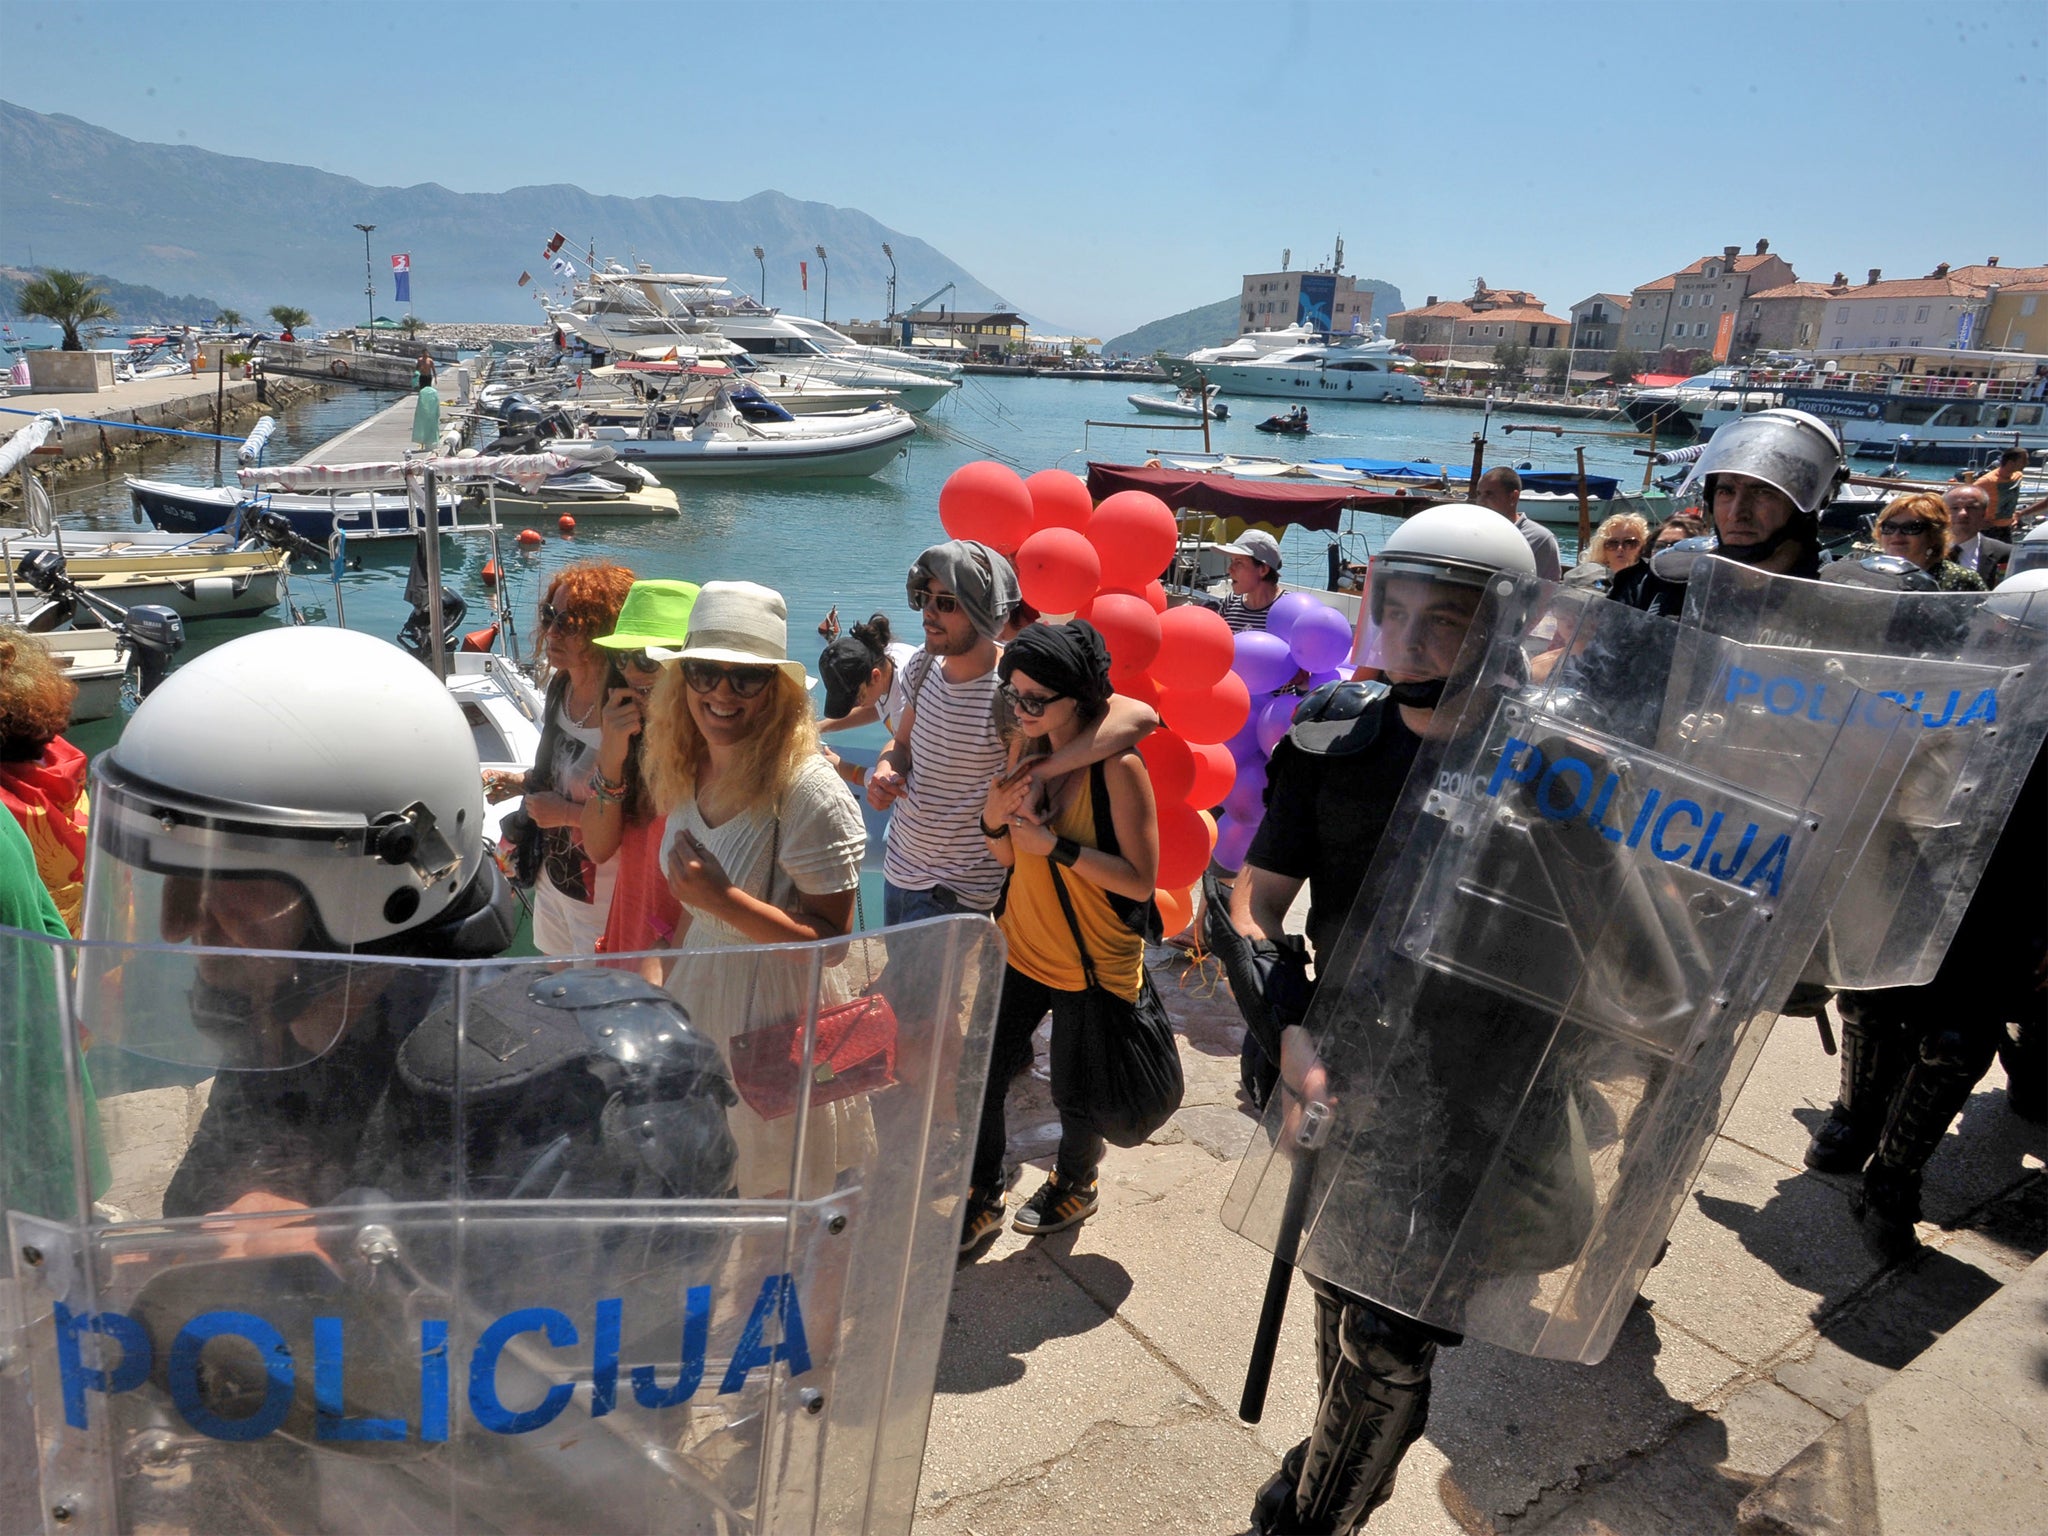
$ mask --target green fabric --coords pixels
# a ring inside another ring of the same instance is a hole
[[[0,1210],[11,1209],[56,1220],[77,1219],[58,994],[58,973],[52,957],[66,953],[31,937],[70,938],[54,901],[40,879],[29,839],[12,815],[0,814]],[[80,1076],[90,1178],[95,1194],[106,1190],[111,1176],[99,1131],[96,1102],[81,1058]]]
[[[411,437],[414,446],[430,449],[436,445],[439,435],[440,406],[438,392],[432,384],[421,386],[418,392]]]
[[[689,619],[700,589],[696,583],[664,579],[648,579],[632,583],[611,634],[593,639],[592,643],[602,648],[622,650],[642,649],[650,645],[670,648],[682,646],[687,638]]]

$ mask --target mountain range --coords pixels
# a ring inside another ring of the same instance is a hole
[[[742,200],[601,196],[570,185],[520,187],[497,193],[459,193],[436,184],[384,188],[316,169],[133,140],[79,120],[0,103],[0,258],[19,263],[118,273],[124,281],[176,292],[200,289],[255,316],[276,304],[298,304],[328,327],[367,317],[363,238],[352,225],[374,224],[370,253],[377,313],[396,313],[389,256],[402,251],[411,258],[413,311],[430,320],[540,321],[534,286],[517,285],[522,270],[550,287],[559,282],[540,255],[555,230],[568,236],[561,254],[581,269],[590,242],[601,259],[645,259],[664,269],[729,275],[736,289],[759,292],[764,279],[752,249],[765,248],[767,302],[793,310],[822,311],[826,275],[812,249],[821,243],[829,253],[832,318],[881,315],[886,311],[887,241],[895,250],[903,308],[951,282],[948,309],[996,309],[1004,300],[942,252],[861,212],[764,191]],[[809,261],[809,295],[800,290],[798,260]]]
[[[89,283],[100,289],[116,311],[116,325],[150,324],[208,326],[220,314],[222,306],[212,299],[194,294],[169,295],[153,287],[126,283],[103,274],[86,273]],[[0,315],[15,315],[22,283],[42,275],[46,269],[30,269],[0,263]],[[244,316],[250,324],[266,323],[260,315]]]
[[[1176,357],[1200,347],[1220,344],[1238,334],[1240,295],[1233,295],[1225,299],[1142,325],[1125,334],[1107,339],[1101,348],[1105,355],[1126,354],[1143,358],[1161,350]],[[1358,279],[1358,285],[1374,292],[1372,318],[1381,321],[1405,308],[1398,287],[1381,279]]]

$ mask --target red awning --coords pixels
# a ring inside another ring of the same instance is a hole
[[[1659,388],[1668,388],[1684,383],[1690,375],[1668,374],[1639,374],[1631,382],[1638,387]]]
[[[1140,490],[1155,495],[1176,511],[1189,510],[1277,525],[1294,525],[1331,532],[1340,528],[1340,514],[1347,510],[1362,510],[1400,518],[1444,499],[1424,492],[1366,492],[1318,483],[1280,484],[1234,478],[1226,474],[1090,462],[1087,479],[1090,495],[1099,501],[1119,491]]]

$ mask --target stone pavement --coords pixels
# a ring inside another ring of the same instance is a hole
[[[1810,1175],[1799,1163],[1809,1132],[1832,1098],[1838,1072],[1807,1019],[1787,1019],[1774,1031],[1610,1356],[1597,1368],[1537,1361],[1475,1343],[1440,1355],[1429,1426],[1370,1530],[1409,1536],[1542,1531],[1548,1536],[1682,1536],[1733,1531],[1740,1501],[2048,1248],[2048,1132],[2009,1114],[1996,1066],[1927,1170],[1925,1251],[1890,1268],[1868,1256],[1848,1207],[1855,1181]],[[1188,1097],[1176,1118],[1144,1148],[1110,1151],[1102,1172],[1102,1209],[1081,1227],[1030,1243],[1008,1229],[958,1274],[949,1313],[915,1528],[923,1536],[1243,1532],[1252,1494],[1306,1428],[1315,1402],[1307,1291],[1296,1283],[1263,1424],[1247,1427],[1234,1416],[1269,1259],[1220,1225],[1218,1212],[1254,1123],[1239,1107],[1236,1060],[1241,1027],[1226,988],[1158,950],[1153,971],[1180,1028]],[[1027,1075],[1011,1093],[1012,1156],[1031,1159],[1012,1203],[1035,1190],[1058,1136],[1043,1079]]]

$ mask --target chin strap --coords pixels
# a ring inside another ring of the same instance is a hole
[[[1433,709],[1440,703],[1447,686],[1448,679],[1436,679],[1420,682],[1394,683],[1388,684],[1388,696],[1395,704],[1412,708]]]

